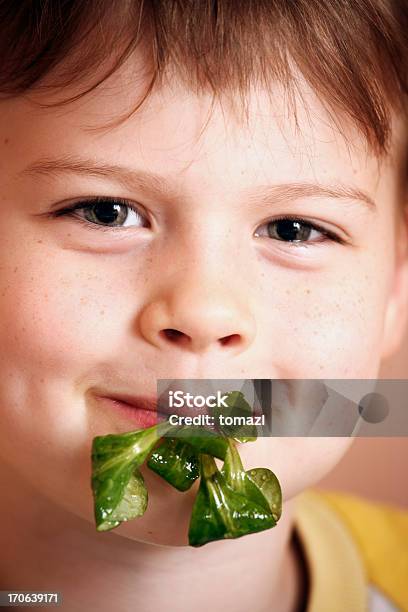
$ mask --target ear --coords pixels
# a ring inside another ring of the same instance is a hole
[[[381,359],[386,359],[393,355],[399,348],[406,332],[408,331],[408,207],[406,205],[398,230],[395,274],[393,286],[386,310],[384,326],[383,344],[381,354]]]

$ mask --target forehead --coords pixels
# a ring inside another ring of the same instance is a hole
[[[367,153],[365,142],[355,128],[342,120],[342,131],[320,101],[299,76],[300,89],[290,105],[286,91],[277,83],[269,90],[252,87],[245,98],[245,108],[232,96],[214,100],[209,93],[196,94],[181,86],[176,79],[169,78],[165,84],[153,92],[136,112],[131,112],[145,91],[146,79],[135,77],[135,69],[127,64],[94,90],[78,100],[63,105],[49,106],[77,93],[76,87],[36,92],[24,97],[1,103],[3,107],[0,122],[4,142],[8,140],[11,162],[28,165],[38,158],[51,158],[58,155],[74,156],[80,152],[88,158],[102,160],[107,163],[141,167],[154,173],[170,174],[177,179],[181,188],[202,189],[241,188],[266,179],[270,182],[291,182],[297,180],[329,183],[341,177],[343,181],[352,184],[372,182],[379,173],[376,157]]]

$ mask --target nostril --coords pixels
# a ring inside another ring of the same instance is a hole
[[[192,338],[188,335],[181,331],[173,328],[168,328],[160,330],[160,336],[166,340],[171,342],[176,343],[180,346],[188,346],[192,347]],[[221,346],[232,347],[239,344],[242,340],[242,336],[239,334],[230,334],[230,335],[219,338],[218,341]],[[206,345],[208,343],[203,343]]]
[[[241,341],[241,336],[238,334],[231,334],[220,339],[219,341],[222,346],[233,346],[237,344]]]
[[[182,338],[186,340],[188,339],[188,336],[179,330],[169,328],[161,331],[160,334],[166,339],[172,341],[176,340],[176,341]]]

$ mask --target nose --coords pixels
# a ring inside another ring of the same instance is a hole
[[[211,351],[224,350],[234,354],[242,352],[251,345],[255,336],[255,321],[246,299],[237,286],[234,288],[219,284],[210,287],[190,278],[180,279],[178,283],[173,277],[171,286],[164,289],[142,309],[139,319],[141,335],[151,344],[162,349],[174,347],[197,354]]]

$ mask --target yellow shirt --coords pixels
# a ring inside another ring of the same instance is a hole
[[[308,567],[311,582],[307,612],[365,612],[408,611],[408,512],[386,504],[378,504],[348,493],[309,490],[298,495],[295,516],[295,527],[301,543]]]

